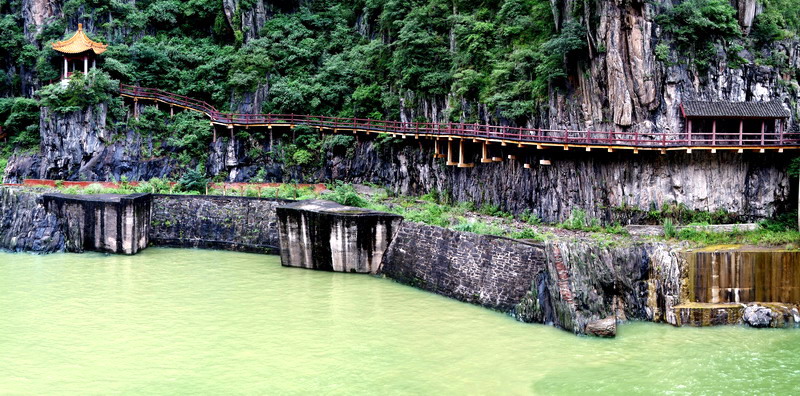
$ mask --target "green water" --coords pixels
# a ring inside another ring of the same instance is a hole
[[[134,257],[66,254],[43,256],[0,253],[0,394],[293,394],[297,393],[352,394],[476,394],[691,393],[796,394],[800,386],[800,330],[755,330],[738,327],[696,329],[637,323],[621,326],[618,338],[611,340],[578,337],[551,327],[519,323],[504,315],[370,276],[328,273],[280,267],[278,257],[197,250],[149,249]]]

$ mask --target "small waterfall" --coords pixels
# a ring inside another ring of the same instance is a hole
[[[800,304],[800,251],[793,251],[774,249],[741,248],[714,251],[707,249],[685,252],[688,268],[688,279],[687,288],[689,302],[721,304],[728,303],[772,302]]]

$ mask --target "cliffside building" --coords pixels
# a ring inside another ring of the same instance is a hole
[[[785,123],[789,116],[789,112],[778,102],[774,101],[766,102],[722,102],[700,101],[686,101],[681,104],[681,110],[686,122],[686,137],[688,146],[732,146],[753,145],[762,146],[766,143],[770,145],[781,145],[785,143],[783,133]]]
[[[96,56],[106,51],[108,45],[93,41],[84,33],[82,25],[79,23],[77,32],[70,38],[64,41],[60,41],[52,44],[53,49],[63,54],[64,64],[62,80],[69,78],[73,73],[83,71],[83,73],[88,73],[90,60],[92,69],[96,67]]]

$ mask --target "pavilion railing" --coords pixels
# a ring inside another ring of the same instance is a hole
[[[528,128],[480,124],[409,122],[378,120],[366,118],[350,118],[289,114],[242,114],[221,112],[208,103],[189,97],[152,88],[121,85],[121,94],[132,97],[153,100],[186,108],[206,114],[212,123],[246,126],[283,124],[347,130],[361,130],[382,133],[446,136],[501,140],[524,143],[576,145],[619,146],[651,148],[688,147],[742,147],[765,146],[800,146],[800,133],[766,131],[734,133],[695,132],[690,135],[684,132],[638,132]]]

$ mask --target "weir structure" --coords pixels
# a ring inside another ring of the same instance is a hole
[[[675,325],[704,326],[734,324],[744,321],[755,327],[786,327],[800,322],[800,251],[771,248],[762,248],[733,246],[729,247],[722,246],[687,251],[683,253],[686,260],[685,284],[682,290],[681,304],[675,306],[676,321]]]
[[[481,163],[504,161],[503,157],[491,156],[491,145],[514,146],[519,148],[552,149],[606,150],[610,152],[617,150],[630,150],[635,154],[642,150],[655,150],[664,154],[668,151],[679,151],[706,150],[714,153],[718,150],[755,151],[763,153],[768,150],[781,151],[800,148],[800,132],[786,132],[782,126],[788,114],[780,104],[739,103],[735,107],[745,114],[734,137],[727,131],[716,132],[716,121],[712,121],[713,131],[701,131],[699,126],[692,130],[691,119],[687,118],[688,130],[678,132],[650,132],[607,130],[583,130],[528,128],[485,124],[408,122],[293,114],[242,114],[221,112],[207,102],[157,89],[122,84],[120,88],[121,95],[134,101],[134,116],[138,118],[138,102],[142,100],[167,104],[170,108],[170,114],[174,114],[174,108],[200,112],[208,117],[212,126],[223,126],[229,129],[232,137],[234,128],[264,127],[270,129],[275,127],[294,128],[298,126],[306,126],[314,128],[321,132],[351,132],[355,134],[387,134],[403,138],[425,139],[434,140],[434,156],[447,159],[447,166],[471,167],[475,164],[467,161],[464,142],[481,144]],[[758,119],[758,131],[745,130],[745,124],[749,128],[752,122],[743,122],[751,108],[768,107],[774,111]],[[692,102],[692,109],[703,108],[703,102]],[[767,127],[766,119],[773,120],[772,127]],[[531,168],[531,163],[524,163],[525,168]],[[506,159],[515,160],[514,155],[509,155]]]
[[[0,249],[46,253],[95,251],[133,255],[148,246],[221,249],[272,254],[280,253],[283,266],[381,275],[424,290],[507,313],[524,322],[545,323],[579,334],[614,336],[616,321],[642,320],[680,325],[701,326],[745,323],[755,327],[800,327],[800,252],[787,250],[711,249],[688,252],[683,248],[666,242],[631,240],[608,246],[592,239],[556,238],[546,241],[513,239],[415,223],[394,214],[370,211],[322,201],[291,201],[265,198],[147,194],[123,196],[70,196],[3,185],[0,189]]]

